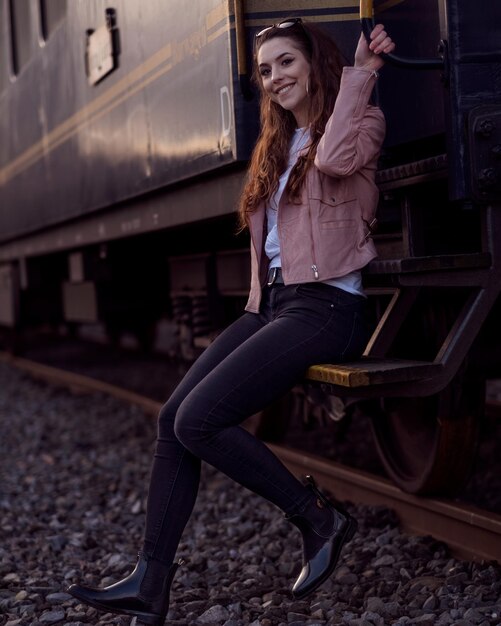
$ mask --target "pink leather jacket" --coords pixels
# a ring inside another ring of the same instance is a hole
[[[281,248],[282,273],[285,284],[303,283],[339,277],[364,266],[377,255],[368,226],[374,218],[378,200],[378,190],[374,182],[377,160],[385,133],[385,121],[381,110],[368,104],[378,73],[352,67],[344,67],[336,104],[318,146],[314,167],[308,171],[301,200],[294,203],[288,202],[287,191],[283,193],[278,207],[277,224]],[[258,313],[260,304],[262,287],[266,283],[268,263],[264,250],[266,235],[266,212],[264,201],[250,217],[251,251],[251,288],[246,311]]]

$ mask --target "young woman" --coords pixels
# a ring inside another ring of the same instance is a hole
[[[263,443],[239,426],[248,416],[257,413],[302,380],[306,369],[315,363],[336,362],[359,357],[367,341],[363,321],[364,299],[359,270],[375,256],[369,225],[374,216],[378,194],[373,178],[385,128],[383,114],[368,103],[383,59],[378,55],[392,51],[395,46],[380,24],[372,32],[370,46],[360,37],[353,67],[343,67],[336,44],[320,29],[295,17],[266,28],[256,34],[255,51],[256,79],[260,87],[262,130],[251,161],[248,181],[243,191],[240,208],[241,224],[250,228],[252,276],[247,312],[219,336],[194,364],[159,414],[157,443],[148,498],[144,544],[134,571],[124,580],[100,590],[73,584],[69,592],[81,601],[106,611],[135,615],[145,624],[163,625],[169,603],[169,589],[178,564],[173,564],[178,543],[194,506],[199,483],[201,458],[280,508],[301,533],[303,541],[303,567],[291,590],[294,597],[302,598],[317,588],[334,571],[342,546],[353,537],[358,523],[347,513],[334,507],[310,479],[306,486],[296,479]]]

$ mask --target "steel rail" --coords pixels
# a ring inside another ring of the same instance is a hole
[[[294,474],[313,473],[319,484],[334,495],[336,499],[373,506],[383,505],[391,509],[397,514],[403,530],[411,534],[432,535],[435,539],[443,541],[451,548],[452,553],[467,560],[482,561],[496,560],[501,563],[501,516],[469,505],[441,499],[418,497],[405,493],[386,479],[302,452],[270,444],[271,448]]]
[[[435,539],[446,542],[454,556],[475,561],[488,561],[495,560],[501,563],[501,516],[469,505],[442,499],[418,497],[405,493],[386,479],[296,450],[273,444],[267,444],[295,475],[313,474],[320,485],[332,493],[336,499],[364,505],[389,507],[397,514],[403,531],[411,534],[432,535]],[[101,392],[140,407],[147,414],[156,416],[163,404],[129,390],[83,375],[71,372],[37,362],[0,352],[0,360],[39,379],[79,392]],[[494,412],[498,416],[499,406],[493,402]]]

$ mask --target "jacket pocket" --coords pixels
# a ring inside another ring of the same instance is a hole
[[[324,197],[319,201],[318,216],[320,222],[339,222],[341,227],[347,227],[340,224],[343,222],[355,222],[360,213],[358,209],[358,200],[355,198],[346,200],[346,199],[337,201],[337,199]]]

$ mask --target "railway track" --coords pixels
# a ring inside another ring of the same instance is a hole
[[[295,474],[312,473],[323,487],[333,493],[337,499],[368,505],[380,505],[392,509],[397,515],[404,531],[414,534],[429,535],[448,544],[453,554],[458,557],[476,561],[501,561],[501,515],[483,510],[473,506],[442,499],[417,497],[405,493],[383,478],[302,452],[274,444],[269,446]],[[160,402],[97,379],[0,352],[0,360],[26,372],[36,378],[80,392],[102,392],[141,407],[148,415],[156,416],[161,406]],[[493,402],[488,404],[487,411],[496,416],[501,415],[501,406]]]

